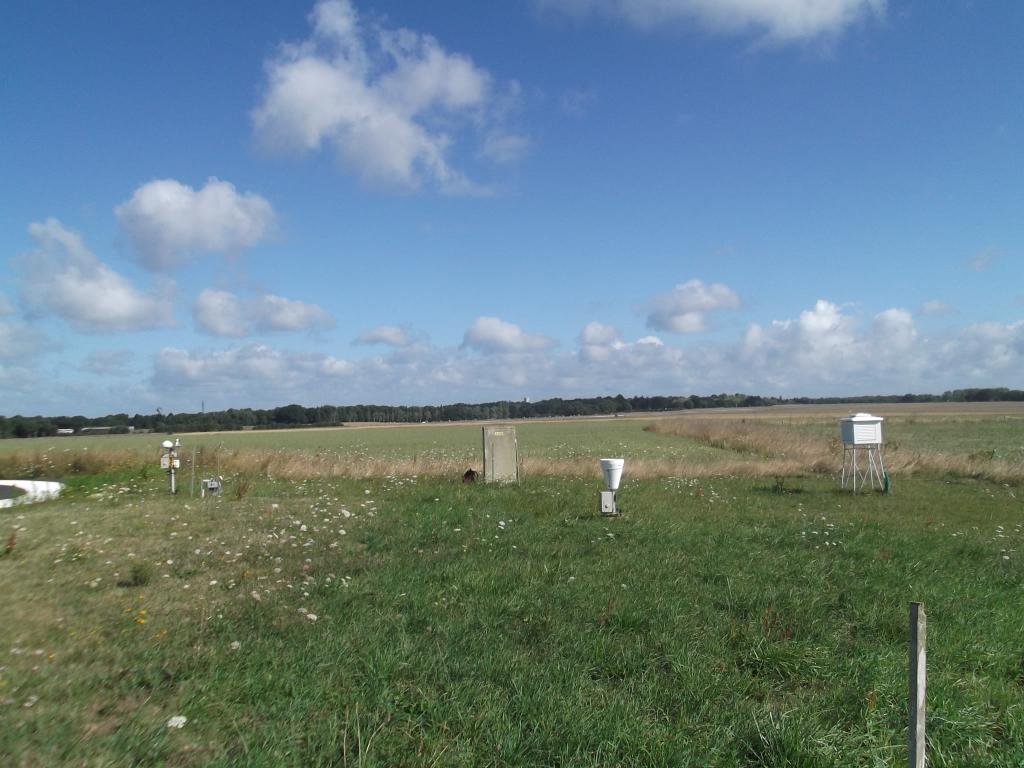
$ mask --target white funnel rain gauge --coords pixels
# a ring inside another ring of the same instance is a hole
[[[603,477],[607,490],[600,492],[600,510],[602,515],[609,516],[616,516],[621,514],[621,510],[617,507],[616,494],[620,484],[625,460],[621,458],[606,458],[600,460]]]

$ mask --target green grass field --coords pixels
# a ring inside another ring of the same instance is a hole
[[[1022,486],[955,477],[898,477],[894,496],[841,493],[830,476],[791,477],[780,490],[771,477],[630,477],[627,461],[620,519],[596,515],[597,479],[532,475],[513,488],[466,484],[437,477],[317,478],[297,481],[231,477],[224,497],[206,500],[165,494],[165,478],[152,464],[73,476],[62,500],[0,511],[0,765],[444,766],[893,766],[905,764],[907,604],[920,599],[929,613],[929,760],[933,766],[1019,766],[1024,764],[1024,546]],[[712,460],[724,450],[642,431],[643,419],[520,426],[520,444],[556,458],[665,451]],[[478,426],[286,433],[368,451],[434,450],[475,452]],[[284,433],[248,434],[244,439],[280,439]]]
[[[199,433],[182,436],[186,451],[193,447],[249,449],[345,452],[397,460],[419,457],[453,457],[479,465],[481,426],[472,424],[257,431],[203,434]],[[651,418],[623,418],[524,423],[517,424],[518,443],[524,456],[557,459],[584,457],[597,458],[612,454],[638,458],[713,458],[723,455],[719,450],[643,431]],[[145,434],[11,440],[0,441],[0,456],[18,452],[25,454],[75,452],[86,450],[129,450],[158,455],[160,442],[167,436],[159,434]]]

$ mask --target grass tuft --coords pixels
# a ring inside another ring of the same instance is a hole
[[[118,586],[123,587],[140,587],[147,586],[151,583],[153,576],[153,568],[151,564],[147,562],[135,562],[130,565],[127,578],[118,582]]]

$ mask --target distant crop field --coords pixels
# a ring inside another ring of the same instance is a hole
[[[827,474],[839,469],[841,458],[837,419],[854,410],[868,410],[884,416],[886,464],[896,473],[982,476],[1003,481],[1024,479],[1024,403],[972,404],[942,403],[870,406],[795,406],[636,415],[617,418],[588,418],[514,422],[524,471],[531,473],[582,476],[598,473],[596,459],[607,456],[626,457],[632,474],[639,476],[754,475]],[[324,429],[181,434],[182,456],[190,472],[194,454],[197,473],[240,473],[285,477],[417,475],[455,476],[470,468],[481,469],[481,424],[435,424],[402,426],[358,426]],[[0,441],[0,471],[42,477],[157,461],[162,434],[49,438]]]

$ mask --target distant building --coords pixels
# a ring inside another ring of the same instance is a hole
[[[74,434],[74,428],[58,428],[56,432],[57,436],[66,436]]]
[[[92,434],[109,434],[112,428],[109,426],[93,426],[89,427],[82,427],[79,431],[79,435]]]

